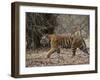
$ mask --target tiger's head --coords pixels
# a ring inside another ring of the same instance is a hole
[[[48,37],[48,34],[45,34],[41,37],[40,44],[44,47],[48,46],[50,41]]]

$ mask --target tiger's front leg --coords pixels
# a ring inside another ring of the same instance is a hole
[[[51,58],[49,57],[57,50],[55,48],[51,48],[47,53],[47,58]]]
[[[50,57],[55,51],[57,51],[58,47],[58,41],[56,37],[54,35],[51,39],[50,46],[51,44],[51,48],[47,53],[47,58],[51,58]]]
[[[75,44],[72,44],[72,48],[71,46],[72,52],[72,59],[76,54],[75,55],[76,52],[76,48]]]
[[[74,57],[76,52],[76,48],[72,48],[72,54],[73,52],[72,57]]]
[[[52,63],[51,58],[50,60],[51,55],[57,50],[55,48],[51,48],[47,53],[47,57],[46,55],[47,60],[47,64],[50,63]]]

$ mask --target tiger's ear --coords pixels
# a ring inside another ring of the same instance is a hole
[[[48,34],[44,34],[43,32],[42,36],[46,36],[47,38]]]
[[[42,36],[45,36],[47,34],[43,33],[42,32]]]

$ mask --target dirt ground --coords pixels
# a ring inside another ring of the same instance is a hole
[[[73,57],[72,58],[72,53],[71,49],[61,49],[61,53],[59,54],[55,52],[56,53],[53,53],[49,59],[47,57],[46,59],[47,51],[50,49],[41,49],[37,51],[31,51],[27,52],[26,57],[26,67],[35,67],[39,66],[37,67],[44,66],[55,66],[70,65],[85,64],[89,64],[89,55],[87,55],[87,54],[83,52],[78,49],[77,48],[76,55]]]

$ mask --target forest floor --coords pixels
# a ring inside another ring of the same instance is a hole
[[[78,49],[77,48],[76,54],[73,58],[72,56],[72,52],[71,49],[61,49],[61,53],[59,54],[56,52],[53,53],[49,59],[47,57],[46,59],[47,53],[47,51],[50,49],[46,48],[42,48],[44,49],[41,49],[37,51],[30,51],[26,52],[26,67],[35,67],[39,66],[37,67],[42,66],[57,66],[68,65],[72,65],[85,64],[89,64],[89,55],[83,52]]]

